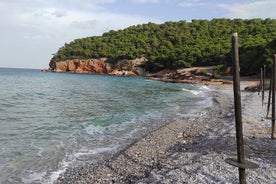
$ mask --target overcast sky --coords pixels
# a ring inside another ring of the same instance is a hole
[[[48,68],[48,63],[54,53],[65,44],[77,38],[100,35],[112,29],[116,30],[125,28],[132,25],[141,24],[151,22],[158,23],[162,23],[166,21],[173,21],[197,19],[229,18],[276,18],[276,0],[0,0],[0,67],[35,68]]]

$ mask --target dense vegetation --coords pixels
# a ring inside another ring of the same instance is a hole
[[[129,27],[123,30],[116,31],[112,30],[100,36],[89,37],[75,40],[59,49],[53,57],[51,61],[59,61],[69,59],[82,59],[106,57],[111,62],[115,63],[120,60],[125,59],[131,59],[143,57],[147,58],[147,62],[142,65],[147,71],[158,71],[164,69],[175,69],[184,67],[214,65],[222,64],[227,65],[231,65],[231,34],[238,31],[239,37],[240,53],[241,69],[244,74],[250,74],[256,72],[259,67],[265,64],[270,66],[273,54],[276,53],[276,19],[252,19],[248,20],[236,19],[214,19],[210,21],[204,20],[193,20],[190,22],[183,21],[175,22],[167,22],[163,24],[159,24],[151,23]]]

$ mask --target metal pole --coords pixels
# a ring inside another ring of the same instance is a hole
[[[272,126],[271,139],[274,139],[275,123],[275,97],[276,81],[275,83],[276,77],[276,54],[274,55],[273,66],[273,71],[272,86]]]
[[[238,162],[242,164],[245,164],[244,145],[243,138],[243,134],[241,106],[240,84],[240,71],[239,63],[238,42],[238,35],[239,34],[235,33],[232,36],[232,50],[233,58],[232,56],[233,69],[233,73],[234,91],[234,95],[235,115],[236,135],[237,146],[237,150]],[[246,176],[245,169],[239,167],[239,178],[240,184],[246,184]]]

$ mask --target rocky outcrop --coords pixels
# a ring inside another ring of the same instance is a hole
[[[86,73],[87,74],[98,74],[119,75],[134,76],[138,75],[143,76],[148,76],[148,79],[169,82],[185,83],[194,84],[215,85],[232,84],[232,81],[226,80],[221,79],[212,74],[212,70],[216,67],[199,67],[187,68],[175,70],[163,70],[153,74],[147,73],[139,66],[147,60],[144,58],[139,58],[132,60],[123,60],[115,62],[108,62],[106,58],[102,58],[98,59],[90,59],[84,60],[76,59],[72,60],[60,61],[56,62],[52,61],[49,63],[50,69],[42,69],[43,72],[51,71],[56,72]]]
[[[139,67],[140,64],[145,61],[145,58],[140,58],[132,60],[124,60],[120,61],[115,64],[111,65],[113,64],[108,63],[106,58],[101,58],[99,59],[92,59],[84,60],[76,59],[72,60],[60,61],[56,62],[52,61],[49,63],[50,69],[50,71],[59,72],[83,73],[94,74],[101,74],[120,75],[144,75],[144,70]]]
[[[195,84],[212,85],[219,85],[232,84],[232,81],[225,79],[218,78],[214,75],[212,70],[216,67],[215,66],[211,66],[209,67],[193,67],[189,68],[179,69],[175,71],[164,70],[152,75],[148,79],[166,82],[181,83]]]
[[[77,59],[73,60],[69,60],[56,62],[50,62],[50,64],[49,64],[52,71],[57,72],[63,72],[82,73],[86,73],[103,74],[107,74],[111,72],[112,72],[112,70],[110,64],[106,63],[106,59],[102,58],[101,59],[97,59],[81,60]]]

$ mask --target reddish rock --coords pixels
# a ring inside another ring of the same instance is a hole
[[[52,71],[59,72],[65,72],[82,73],[101,74],[122,75],[137,75],[142,73],[143,72],[141,68],[137,67],[139,65],[145,60],[144,58],[140,59],[130,60],[119,61],[119,65],[112,68],[110,64],[106,62],[107,58],[99,58],[101,59],[97,59],[79,60],[79,59],[54,62],[52,61],[49,63],[51,72]],[[124,69],[129,67],[129,70]],[[124,67],[120,67],[120,65],[122,66]]]
[[[79,66],[79,64],[78,60],[75,60],[68,62],[68,70],[73,72],[76,71]]]
[[[56,62],[55,66],[56,64],[56,69],[55,67],[54,71],[59,72],[67,72],[68,70],[68,62]]]

